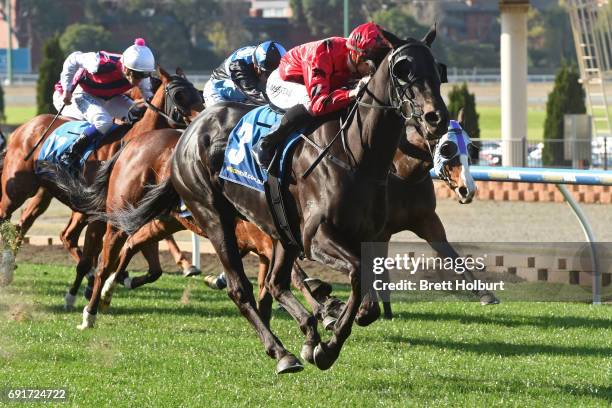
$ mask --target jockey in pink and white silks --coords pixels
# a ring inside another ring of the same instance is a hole
[[[83,53],[78,51],[70,54],[64,62],[60,80],[56,85],[53,100],[55,108],[59,111],[65,103],[62,114],[80,120],[84,120],[90,123],[75,142],[62,156],[60,160],[71,167],[77,162],[87,146],[94,141],[100,142],[113,125],[113,118],[124,119],[133,101],[123,93],[138,85],[144,98],[153,97],[149,76],[156,68],[153,54],[142,38],[138,38],[123,54],[115,54],[104,51]]]

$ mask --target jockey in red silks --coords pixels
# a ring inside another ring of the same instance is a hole
[[[252,148],[258,164],[267,168],[270,163],[275,147],[293,132],[309,125],[316,118],[345,109],[356,97],[359,91],[367,82],[367,76],[373,74],[377,66],[392,47],[385,38],[383,30],[372,21],[356,27],[348,38],[334,37],[301,45],[289,50],[281,60],[279,67],[269,77],[266,91],[271,104],[286,111],[278,128],[272,131]],[[362,77],[355,89],[348,89],[350,83]]]
[[[144,98],[152,98],[152,93],[149,74],[156,69],[154,56],[142,38],[138,38],[133,45],[126,49],[123,54],[114,54],[104,51],[83,53],[78,51],[70,54],[65,60],[59,82],[56,84],[53,99],[54,106],[59,111],[64,103],[62,114],[80,120],[84,120],[90,123],[75,142],[59,159],[70,167],[77,163],[86,147],[93,141],[99,142],[112,127],[113,118],[125,119],[133,101],[123,93],[138,85]]]

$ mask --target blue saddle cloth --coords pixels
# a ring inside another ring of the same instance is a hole
[[[282,114],[275,112],[268,106],[262,106],[251,111],[242,118],[230,134],[225,152],[223,167],[220,173],[220,177],[231,182],[237,183],[260,192],[264,192],[264,184],[267,180],[267,174],[265,170],[260,168],[256,162],[251,152],[251,147],[268,134],[273,126],[282,119]],[[300,132],[295,132],[283,143],[280,165],[280,178],[282,182],[284,165],[289,153],[300,138]]]
[[[63,164],[58,160],[61,156],[76,140],[89,123],[85,121],[71,121],[63,124],[54,130],[52,134],[45,140],[39,153],[37,161],[49,161],[58,164]],[[79,164],[81,168],[89,156],[98,146],[101,141],[97,140],[89,144],[83,153],[82,158]],[[108,133],[110,134],[118,125],[114,125]]]

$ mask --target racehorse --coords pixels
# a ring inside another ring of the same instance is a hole
[[[45,188],[40,187],[35,195],[28,200],[23,210],[17,227],[22,239],[25,236],[37,218],[46,211],[53,197]],[[78,240],[82,231],[87,224],[87,218],[83,213],[73,212],[66,226],[60,234],[60,240],[65,248],[77,264],[81,261],[82,253],[78,245]],[[185,276],[191,276],[200,272],[184,257],[172,236],[167,236],[166,242],[171,253],[176,263],[181,269]],[[140,111],[139,120],[146,110],[146,106],[143,104],[144,99],[141,93],[140,87],[135,87],[126,93],[127,96],[144,109]],[[157,91],[162,81],[151,76],[152,90],[153,92]],[[156,255],[150,252],[149,247],[143,247],[144,255],[147,260]],[[6,152],[4,148],[0,154],[0,172]],[[182,69],[177,68],[176,73],[179,75],[184,76]],[[88,186],[83,185],[79,188],[86,190]],[[134,121],[134,117],[129,117],[130,120]],[[151,264],[150,269],[154,266]]]
[[[343,167],[331,160],[321,160],[308,177],[302,177],[317,158],[318,150],[313,149],[310,144],[300,143],[293,150],[288,183],[287,205],[291,224],[296,228],[305,256],[348,274],[351,282],[351,295],[336,324],[330,341],[322,342],[318,333],[316,319],[302,306],[289,289],[290,271],[302,248],[283,243],[274,225],[265,196],[232,183],[222,183],[219,178],[223,150],[218,148],[249,108],[239,104],[226,103],[206,109],[187,129],[178,144],[173,157],[171,178],[152,188],[136,209],[125,211],[117,216],[128,223],[144,225],[161,212],[177,205],[180,196],[192,214],[197,224],[205,230],[224,267],[228,281],[228,293],[241,312],[254,327],[269,356],[277,359],[277,373],[295,372],[303,369],[301,362],[283,346],[258,314],[252,292],[252,286],[245,276],[235,233],[235,218],[247,218],[274,239],[272,264],[266,280],[267,288],[277,301],[295,318],[306,337],[301,356],[321,369],[330,368],[337,359],[356,317],[365,325],[377,318],[372,311],[373,298],[361,294],[362,278],[367,287],[368,273],[361,274],[361,243],[375,240],[382,232],[385,225],[387,212],[388,174],[407,118],[414,123],[423,137],[440,138],[447,130],[448,112],[440,93],[440,76],[430,46],[436,36],[433,28],[423,40],[390,38],[394,48],[381,63],[346,121],[344,144],[330,146],[327,152],[336,157],[346,157]],[[326,123],[310,135],[311,140],[320,146],[328,145],[341,128],[337,120]]]
[[[52,179],[39,175],[35,171],[37,165],[42,165],[36,159],[42,146],[35,149],[29,160],[23,160],[34,147],[42,132],[49,124],[53,117],[52,115],[39,115],[18,128],[12,135],[5,158],[2,174],[2,197],[0,201],[0,219],[4,220],[9,219],[12,213],[23,204],[26,199],[42,188],[42,203],[47,205],[53,196],[65,203],[69,202],[69,193],[57,188]],[[156,92],[143,119],[126,132],[125,127],[121,127],[107,136],[98,148],[88,159],[83,170],[85,177],[89,183],[93,182],[95,173],[105,159],[108,163],[112,163],[111,157],[119,150],[121,144],[148,130],[169,126],[168,121],[175,123],[185,117],[193,115],[195,110],[201,107],[201,97],[197,90],[182,76],[172,76],[159,67],[158,72],[163,84]],[[67,297],[74,297],[83,278],[96,261],[100,245],[100,232],[98,227],[88,228],[85,240],[84,252],[80,258],[75,279]],[[45,137],[49,136],[60,124],[67,122],[71,118],[59,117],[51,127]],[[82,219],[77,218],[77,230],[84,225]],[[170,86],[173,92],[166,92]],[[45,209],[45,205],[38,208]],[[77,232],[74,239],[78,239]]]

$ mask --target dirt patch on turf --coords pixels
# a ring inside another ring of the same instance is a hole
[[[74,261],[63,247],[59,245],[44,246],[24,245],[20,250],[17,257],[17,264],[21,263],[48,264],[67,266],[76,266]],[[299,261],[306,272],[309,276],[318,278],[333,283],[349,284],[349,281],[347,276],[322,266],[316,262],[306,261]],[[208,274],[219,274],[222,270],[222,266],[215,254],[201,254],[201,267],[204,277]],[[160,260],[164,273],[176,274],[180,274],[181,272],[168,251],[160,251]],[[248,277],[253,279],[257,279],[258,268],[259,262],[256,256],[247,255],[243,260],[245,271]],[[141,254],[137,254],[132,260],[129,266],[129,270],[137,274],[147,270],[147,264],[144,258]],[[191,259],[191,253],[185,252],[186,259]]]

